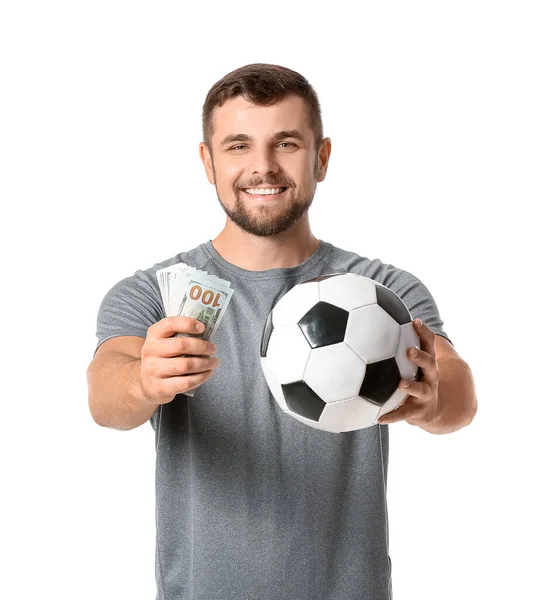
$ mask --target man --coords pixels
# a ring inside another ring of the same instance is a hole
[[[203,141],[200,145],[201,161],[227,215],[225,227],[214,239],[118,282],[105,296],[98,314],[98,347],[88,371],[90,410],[97,424],[128,430],[150,420],[155,432],[157,455],[156,484],[157,531],[156,574],[159,600],[389,600],[392,596],[386,505],[388,426],[380,425],[339,435],[311,428],[284,414],[275,404],[263,377],[258,356],[264,322],[275,302],[297,283],[331,272],[353,272],[377,280],[396,292],[422,324],[417,327],[422,348],[412,360],[422,368],[423,378],[410,384],[408,400],[379,423],[407,422],[433,433],[448,433],[468,425],[474,417],[477,405],[471,371],[448,340],[436,305],[428,289],[414,275],[378,260],[361,257],[312,236],[308,213],[318,183],[326,177],[332,142],[323,136],[318,95],[300,74],[280,66],[255,64],[231,72],[210,89],[203,108]],[[178,332],[196,333],[197,320],[184,317],[165,318],[155,270],[182,261],[231,282],[235,292],[217,335],[218,357],[212,344],[195,337],[173,337]],[[193,399],[183,393],[197,387]]]

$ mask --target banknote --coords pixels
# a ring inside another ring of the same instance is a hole
[[[229,287],[223,286],[215,282],[207,276],[200,273],[192,274],[188,277],[186,290],[183,296],[178,310],[177,315],[192,317],[202,322],[205,326],[205,330],[198,336],[208,340],[212,339],[225,313],[234,290]]]
[[[157,277],[161,292],[165,310],[166,316],[175,316],[180,306],[181,300],[186,289],[186,279],[189,274],[193,272],[209,275],[206,271],[201,271],[189,266],[184,263],[178,263],[157,271]]]
[[[175,337],[184,337],[189,336],[198,337],[210,341],[215,334],[224,316],[233,293],[230,282],[183,263],[177,263],[163,269],[159,269],[156,273],[166,316],[189,316],[202,322],[205,326],[205,330],[199,334],[176,333]],[[187,395],[193,397],[195,390],[190,390]]]

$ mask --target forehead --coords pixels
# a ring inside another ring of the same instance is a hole
[[[312,136],[311,121],[307,102],[302,97],[291,95],[269,106],[263,106],[254,104],[240,96],[227,100],[222,107],[216,107],[213,113],[213,121],[214,131],[212,140],[215,144],[229,134],[247,134],[257,138],[268,137],[280,131],[297,129],[308,139]]]

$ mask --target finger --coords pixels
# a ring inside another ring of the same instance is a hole
[[[437,383],[439,379],[438,368],[435,356],[422,350],[415,348],[409,348],[407,352],[408,359],[419,366],[423,371],[423,378],[430,383]]]
[[[191,317],[179,316],[169,316],[153,324],[149,329],[155,337],[162,338],[172,337],[176,333],[182,333],[199,334],[203,332],[206,327],[199,321]]]
[[[425,400],[431,399],[433,394],[432,389],[430,385],[424,381],[414,381],[409,379],[407,380],[401,380],[399,386],[403,391],[407,391],[409,395],[413,397],[418,399]]]
[[[208,371],[204,371],[200,373],[176,377],[170,377],[164,380],[161,386],[162,392],[165,395],[175,396],[178,394],[182,394],[199,386],[212,376],[213,370]]]
[[[176,337],[172,338],[163,338],[157,341],[155,347],[155,351],[159,357],[174,357],[185,354],[209,356],[217,351],[216,345],[200,338],[192,337]]]
[[[188,376],[188,385],[190,386],[187,391],[193,390],[200,385],[205,381],[211,377],[213,373],[212,369],[211,371],[207,371],[199,374],[193,375]]]
[[[191,357],[177,357],[175,358],[161,359],[150,366],[150,374],[158,378],[171,378],[199,373],[217,368],[219,364],[219,358]]]
[[[377,421],[380,424],[389,424],[394,423],[410,418],[418,412],[418,408],[411,402],[408,396],[404,403],[398,408],[378,418]]]
[[[424,351],[434,355],[435,353],[434,347],[435,343],[435,334],[422,320],[418,318],[414,320],[414,324],[415,330],[419,337],[420,337],[421,347]]]

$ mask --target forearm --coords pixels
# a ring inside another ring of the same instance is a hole
[[[438,394],[443,410],[441,417],[429,425],[421,428],[430,433],[437,434],[445,434],[454,432],[470,424],[477,411],[477,402],[474,379],[468,364],[459,358],[446,356],[437,363],[442,366],[443,360],[447,362],[446,376],[441,376],[439,380]]]
[[[145,398],[140,383],[140,360],[121,354],[109,353],[101,356],[90,364],[87,373],[89,396],[89,408],[95,422],[102,426],[124,430],[136,428],[149,420],[158,406]]]

